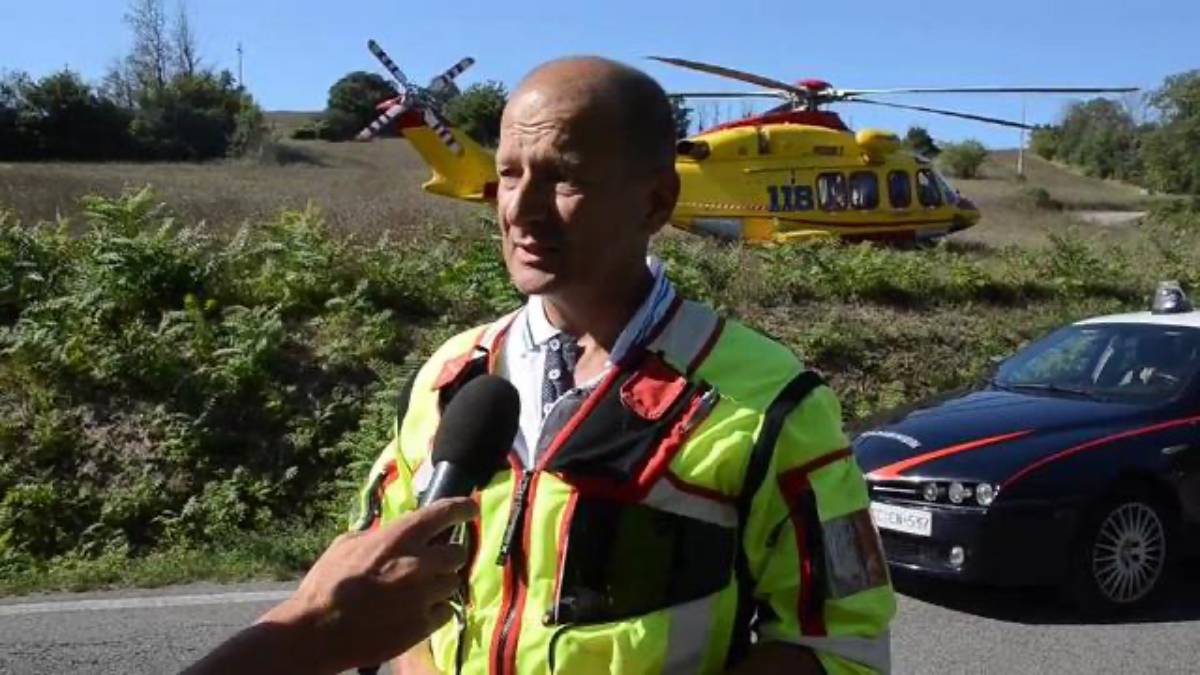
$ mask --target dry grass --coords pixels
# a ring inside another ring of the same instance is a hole
[[[971,180],[956,179],[952,182],[962,193],[976,203],[984,214],[981,222],[974,228],[956,236],[955,239],[974,244],[997,246],[1013,244],[1023,246],[1045,244],[1048,233],[1064,234],[1073,230],[1095,240],[1120,243],[1134,233],[1134,226],[1108,227],[1085,222],[1072,214],[1072,210],[1142,210],[1152,201],[1140,188],[1127,184],[1082,176],[1060,165],[1046,161],[1029,152],[1025,154],[1025,181],[1018,181],[1016,173],[1016,150],[992,152],[982,170],[983,178]],[[1058,211],[1037,208],[1028,195],[1029,191],[1042,187],[1054,199],[1062,203],[1066,210]]]
[[[158,196],[188,223],[203,220],[220,230],[269,217],[286,208],[304,208],[310,201],[322,210],[329,225],[336,230],[374,238],[385,231],[403,232],[429,224],[451,224],[474,212],[474,207],[426,194],[419,187],[430,175],[426,167],[403,139],[386,139],[367,144],[281,141],[255,160],[230,160],[199,164],[165,163],[34,163],[0,164],[0,205],[15,211],[24,223],[77,214],[79,197],[90,192],[112,194],[150,184]]]
[[[429,176],[428,169],[404,140],[392,138],[368,144],[282,141],[258,159],[195,164],[114,163],[106,164],[55,163],[0,164],[0,204],[15,211],[25,223],[76,214],[78,197],[89,192],[116,193],[130,187],[153,185],[159,197],[187,221],[205,220],[220,230],[269,216],[284,208],[302,208],[310,201],[320,208],[335,231],[374,237],[385,231],[403,233],[429,224],[451,227],[478,208],[424,193],[419,187]],[[984,215],[980,225],[952,238],[966,247],[983,249],[1008,245],[1030,246],[1044,244],[1049,233],[1064,234],[1074,229],[1093,239],[1120,243],[1135,231],[1133,226],[1109,227],[1085,223],[1068,212],[1039,209],[1031,202],[1027,191],[1040,186],[1069,209],[1124,210],[1142,208],[1149,199],[1133,186],[1081,176],[1027,153],[1025,182],[1015,180],[1015,151],[994,152],[983,169],[983,179],[954,181],[957,187],[979,205]],[[272,113],[267,120],[279,138],[314,118],[314,113]]]

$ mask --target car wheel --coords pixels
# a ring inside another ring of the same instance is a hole
[[[1077,544],[1070,587],[1076,602],[1086,610],[1098,613],[1113,613],[1132,609],[1147,604],[1164,584],[1173,550],[1171,541],[1172,521],[1170,512],[1154,501],[1142,496],[1125,496],[1105,502],[1086,519]]]

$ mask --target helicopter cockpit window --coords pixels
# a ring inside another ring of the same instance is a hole
[[[952,205],[956,205],[960,198],[959,192],[949,184],[944,177],[937,173],[933,173],[944,197],[946,203]]]
[[[912,202],[912,191],[909,176],[906,171],[897,170],[893,171],[888,174],[888,185],[890,205],[894,208],[907,208],[911,206]]]
[[[875,173],[870,171],[860,171],[850,174],[850,207],[859,210],[866,210],[878,208],[879,203],[879,191],[878,180]]]
[[[917,170],[916,179],[916,183],[918,200],[922,206],[929,207],[934,207],[941,206],[943,202],[941,193],[935,176],[932,171],[925,169]]]
[[[847,206],[847,190],[845,174],[839,173],[822,173],[817,176],[817,182],[818,202],[821,209],[829,211],[838,210],[845,210]]]

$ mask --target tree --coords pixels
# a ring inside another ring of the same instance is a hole
[[[329,131],[331,140],[348,140],[365,127],[379,114],[376,110],[377,104],[399,94],[390,81],[377,74],[364,71],[354,71],[342,77],[330,87],[326,111],[323,117]]]
[[[686,106],[684,98],[680,96],[671,96],[669,99],[672,107],[672,111],[676,132],[677,139],[687,138],[691,127],[691,117],[693,109]]]
[[[930,159],[937,157],[942,151],[936,144],[925,128],[918,126],[910,126],[907,131],[903,143],[908,149],[917,154]]]
[[[508,94],[502,83],[492,81],[470,85],[462,94],[448,102],[443,111],[446,118],[477,142],[486,147],[494,147],[498,143],[501,118]]]
[[[238,139],[244,151],[254,129],[244,129],[239,133],[239,124],[261,124],[261,117],[253,100],[236,85],[232,74],[226,70],[219,74],[203,70],[192,76],[178,75],[159,92],[147,91],[140,100],[138,113],[131,126],[132,133],[145,155],[151,158],[194,161],[226,156]]]
[[[978,140],[969,139],[960,143],[945,143],[938,159],[939,164],[955,177],[967,179],[974,178],[979,175],[979,170],[988,155],[987,149]]]
[[[132,30],[134,39],[132,51],[127,60],[129,74],[137,82],[141,89],[160,91],[165,87],[170,77],[172,57],[171,41],[168,31],[165,11],[161,0],[132,0],[124,19]]]
[[[1059,146],[1061,142],[1061,134],[1059,128],[1052,125],[1039,125],[1030,133],[1030,149],[1039,156],[1047,160],[1054,160],[1058,153]]]
[[[128,136],[129,112],[98,96],[78,74],[67,70],[48,75],[35,82],[22,73],[7,76],[0,84],[0,157],[8,159],[103,159],[129,156],[133,150]]]
[[[176,73],[190,76],[195,75],[200,66],[200,60],[195,36],[192,30],[186,0],[179,0],[172,30],[172,49]]]
[[[1136,179],[1142,174],[1139,153],[1139,133],[1136,125],[1128,110],[1117,101],[1103,98],[1097,98],[1084,102],[1070,103],[1059,127],[1059,143],[1055,155],[1061,160],[1081,167],[1086,173],[1103,178]]]
[[[1150,187],[1164,192],[1200,195],[1200,154],[1196,153],[1200,145],[1200,69],[1169,76],[1161,87],[1150,95],[1149,102],[1159,115],[1159,123],[1145,134],[1142,150],[1146,180]]]

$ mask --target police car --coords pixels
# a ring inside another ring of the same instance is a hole
[[[1200,540],[1200,315],[1176,282],[1165,282],[1156,290],[1152,311],[1097,317],[1059,328],[1003,361],[985,382],[889,415],[886,422],[854,437],[854,451],[868,479],[874,517],[891,565],[921,574],[1006,585],[1062,584],[1085,609],[1111,611],[1145,604],[1165,584],[1172,563]]]

